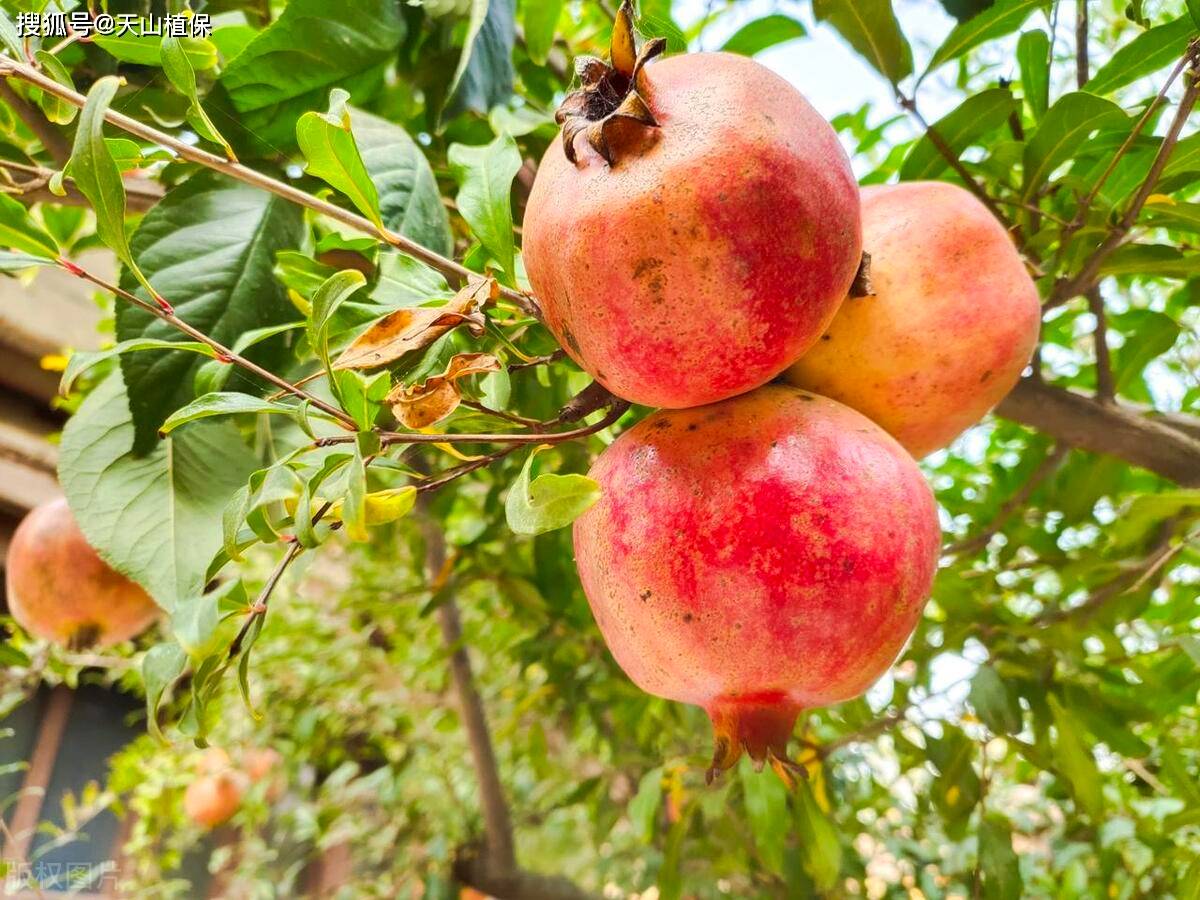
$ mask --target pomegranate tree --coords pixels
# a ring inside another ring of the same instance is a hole
[[[602,499],[574,523],[574,543],[581,580],[599,626],[617,662],[637,685],[651,694],[704,707],[712,719],[717,741],[710,778],[746,752],[759,764],[769,762],[786,777],[786,744],[800,710],[854,698],[889,667],[915,626],[935,573],[940,530],[933,498],[911,456],[879,427],[840,403],[789,387],[769,386],[744,396],[696,409],[658,412],[623,434],[602,454],[589,474],[602,485]]]
[[[613,393],[637,403],[670,408],[697,406],[745,392],[775,377],[815,342],[828,325],[852,283],[861,258],[858,188],[832,128],[789,83],[751,59],[726,53],[697,53],[647,62],[663,48],[659,39],[636,52],[628,3],[615,24],[610,64],[584,57],[576,66],[583,86],[567,98],[557,115],[564,128],[541,160],[524,219],[524,264],[548,326],[571,357]]]
[[[862,189],[864,245],[871,258],[872,295],[847,299],[822,340],[788,371],[788,381],[848,404],[880,424],[918,458],[944,446],[984,416],[1014,387],[1037,342],[1040,324],[1039,294],[1007,232],[983,204],[963,188],[941,182],[913,182]]]
[[[63,498],[46,503],[30,512],[16,529],[6,559],[7,604],[15,621],[32,634],[73,649],[108,646],[133,637],[145,630],[159,616],[159,608],[142,588],[107,565],[88,543]]]

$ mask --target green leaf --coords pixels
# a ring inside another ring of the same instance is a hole
[[[968,98],[956,109],[934,124],[933,128],[958,157],[982,136],[1005,123],[1019,105],[1007,88],[994,88]],[[924,180],[938,177],[950,166],[928,135],[924,135],[913,145],[900,170],[901,180]]]
[[[1118,128],[1128,123],[1128,118],[1122,109],[1113,103],[1085,92],[1073,92],[1060,97],[1048,110],[1037,130],[1025,145],[1023,161],[1024,171],[1023,199],[1030,200],[1055,169],[1069,159],[1094,131],[1107,128]]]
[[[1200,253],[1185,253],[1175,246],[1164,244],[1128,244],[1113,252],[1105,261],[1100,270],[1102,275],[1156,277],[1182,279],[1188,279],[1200,273]]]
[[[1007,820],[997,815],[988,815],[982,819],[979,832],[979,865],[983,875],[983,895],[986,900],[1020,900],[1024,888],[1018,858],[1012,847],[1011,829]]]
[[[276,252],[299,247],[306,232],[301,208],[280,198],[216,174],[198,173],[171,191],[144,217],[132,240],[133,253],[155,284],[171,299],[179,316],[225,346],[233,346],[243,333],[294,321],[297,311],[272,273]],[[122,370],[129,389],[138,438],[136,449],[140,453],[154,446],[158,428],[169,414],[195,398],[195,376],[205,363],[192,354],[128,354],[121,357]],[[173,326],[131,305],[121,304],[117,312],[117,340],[141,339],[186,340]],[[259,344],[246,356],[269,369],[279,369],[293,354],[283,336]],[[240,370],[231,376],[240,389],[254,386]],[[126,288],[136,287],[123,278]]]
[[[141,584],[168,613],[180,597],[196,596],[205,584],[207,568],[221,543],[221,513],[229,498],[241,487],[256,463],[237,431],[227,423],[202,423],[157,445],[149,455],[133,454],[134,428],[122,379],[114,372],[89,395],[63,430],[59,467],[60,480],[73,509],[87,511],[77,519],[88,541],[111,566]]]
[[[784,824],[787,820],[787,805],[788,793],[782,781],[772,773],[757,772],[747,758],[743,758],[738,770],[745,799],[747,817],[756,847],[766,867],[777,874],[782,874],[784,870],[784,854],[788,831]]]
[[[515,285],[515,255],[510,193],[512,182],[522,163],[520,153],[511,135],[502,135],[484,147],[452,144],[447,157],[460,188],[456,200],[459,211],[470,226],[474,235],[503,270],[507,284]]]
[[[1004,682],[992,667],[985,665],[980,667],[971,682],[968,698],[980,719],[995,735],[1014,734],[1020,731],[1022,727],[1021,709],[1018,700],[1008,689]]]
[[[199,342],[175,342],[152,339],[132,339],[100,351],[76,351],[72,353],[60,382],[59,390],[64,396],[70,393],[76,380],[85,372],[105,361],[126,353],[153,350],[177,350],[200,354],[215,359],[216,353],[209,345]]]
[[[333,383],[339,400],[343,408],[352,418],[361,431],[366,431],[372,428],[391,387],[391,374],[385,369],[369,377],[354,370],[340,370],[333,373]]]
[[[357,109],[350,108],[351,127],[363,163],[377,190],[380,214],[383,222],[389,229],[414,240],[431,250],[444,256],[453,255],[453,243],[448,214],[431,167],[418,145],[403,128],[387,120]],[[394,251],[384,257],[397,255]]]
[[[246,605],[245,590],[240,580],[231,580],[212,591],[184,599],[177,607],[171,617],[171,629],[178,643],[193,660],[207,656],[217,651],[214,641],[220,621],[219,605],[222,599],[238,591],[242,596],[240,605]]]
[[[71,157],[68,164],[76,186],[89,201],[96,216],[96,233],[126,266],[132,275],[146,290],[152,301],[162,303],[162,298],[150,284],[131,253],[124,222],[126,203],[124,184],[120,171],[103,136],[104,117],[119,86],[116,76],[106,76],[96,81],[90,90],[80,116]]]
[[[600,487],[594,480],[579,474],[544,474],[531,481],[531,471],[534,458],[542,447],[531,450],[518,478],[511,485],[505,504],[506,519],[510,528],[518,534],[534,535],[566,526],[587,510],[600,498]]]
[[[729,38],[720,49],[727,52],[753,56],[771,47],[805,36],[808,32],[799,20],[783,14],[773,14],[750,21]]]
[[[32,267],[55,265],[55,261],[45,257],[0,250],[0,273],[8,273],[19,272]]]
[[[6,194],[0,193],[0,244],[17,251],[51,261],[56,260],[59,255],[59,248],[54,238],[35,222],[25,206]]]
[[[1069,784],[1076,803],[1083,812],[1095,821],[1102,820],[1104,805],[1099,771],[1080,725],[1054,696],[1047,697],[1057,734],[1055,742],[1055,764]]]
[[[515,40],[515,0],[472,0],[465,38],[458,63],[447,92],[450,100],[445,109],[439,109],[438,122],[445,121],[464,112],[473,112],[485,115],[493,107],[507,102],[511,96],[514,76],[512,57]]]
[[[199,420],[218,416],[240,414],[280,414],[295,418],[296,406],[268,400],[238,392],[218,392],[203,395],[175,412],[163,423],[160,429],[161,434],[166,435],[182,425]]]
[[[1180,140],[1172,150],[1162,174],[1160,183],[1176,175],[1200,171],[1200,131]]]
[[[975,16],[957,25],[934,54],[921,80],[943,64],[964,54],[983,43],[1011,33],[1021,27],[1029,16],[1036,10],[1048,6],[1047,0],[999,0],[994,5]]]
[[[14,58],[20,60],[24,54],[23,42],[13,21],[6,10],[0,7],[0,41]]]
[[[365,275],[356,270],[342,270],[327,278],[313,295],[312,308],[309,320],[309,341],[314,351],[327,370],[331,372],[328,345],[328,336],[330,325],[337,310],[345,302],[366,283]]]
[[[197,132],[206,139],[223,147],[227,158],[236,162],[236,155],[227,140],[221,135],[204,110],[199,98],[194,69],[183,46],[183,39],[175,37],[163,37],[160,48],[160,60],[162,69],[176,90],[188,98]]]
[[[1200,28],[1200,0],[1186,0],[1186,4],[1192,21],[1197,28]],[[1200,877],[1197,882],[1200,883]]]
[[[836,827],[819,807],[807,779],[800,779],[796,787],[795,798],[795,810],[797,826],[800,837],[799,845],[803,867],[812,879],[818,891],[830,891],[836,883],[841,869],[842,851]]]
[[[366,514],[367,479],[365,462],[360,448],[356,445],[355,453],[349,462],[346,493],[343,499],[341,513],[347,537],[352,541],[364,542],[370,539]]]
[[[1020,37],[1017,47],[1017,56],[1025,100],[1035,121],[1040,121],[1047,111],[1049,103],[1050,61],[1051,50],[1049,36],[1043,31],[1039,29],[1025,32]]]
[[[1173,347],[1181,332],[1181,325],[1171,316],[1152,310],[1134,310],[1130,315],[1137,318],[1124,317],[1122,325],[1126,325],[1126,343],[1117,350],[1113,357],[1113,371],[1115,387],[1118,392],[1125,392],[1143,373],[1148,364]]]
[[[146,30],[146,20],[143,19],[129,31],[123,34],[102,35],[98,33],[93,35],[92,42],[118,60],[146,66],[159,66],[161,59],[161,44],[164,39],[158,35],[139,33]],[[218,59],[216,46],[209,40],[201,38],[184,37],[178,39],[181,48],[193,70],[207,70],[216,66]]]
[[[1183,56],[1190,40],[1198,31],[1196,23],[1186,15],[1147,30],[1119,48],[1085,85],[1083,89],[1094,94],[1108,94],[1139,79],[1150,75],[1174,63]]]
[[[663,790],[663,767],[656,767],[645,773],[640,780],[637,792],[627,805],[627,814],[637,838],[643,843],[652,843],[658,831],[658,823],[662,808]]]
[[[813,11],[817,20],[830,23],[856,51],[895,85],[913,72],[912,50],[900,27],[889,0],[813,0]]]
[[[182,674],[187,661],[187,653],[176,643],[173,641],[156,644],[148,650],[142,660],[142,676],[146,700],[147,723],[150,733],[165,744],[166,740],[160,729],[157,720],[157,713],[164,693]]]
[[[525,0],[522,7],[525,47],[531,59],[539,65],[545,65],[548,55],[553,44],[557,25],[563,6],[563,0]]]
[[[336,190],[347,196],[356,208],[379,228],[384,228],[381,218],[379,196],[360,155],[351,128],[350,114],[345,104],[350,95],[339,87],[330,92],[328,111],[323,114],[315,112],[305,113],[297,123],[296,134],[298,144],[307,161],[306,171],[311,175],[322,179]]]
[[[1143,224],[1196,234],[1200,232],[1200,203],[1174,202],[1148,202],[1144,208],[1140,220]]]
[[[74,121],[78,111],[75,106],[43,90],[39,105],[48,120],[55,124],[66,125]],[[69,71],[55,55],[40,49],[35,52],[35,57],[42,66],[43,73],[64,87],[74,90],[74,83]]]
[[[235,365],[220,359],[203,364],[196,372],[193,381],[195,394],[199,395],[223,390],[230,377],[237,371]],[[252,330],[241,334],[230,349],[236,354],[241,355],[250,348],[272,338],[304,327],[305,322],[290,322]]]

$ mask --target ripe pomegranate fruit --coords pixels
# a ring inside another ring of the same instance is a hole
[[[1037,290],[1005,228],[966,190],[948,183],[914,182],[866,188],[862,190],[864,246],[869,255],[873,295],[848,299],[821,340],[787,372],[787,381],[850,405],[882,426],[918,458],[944,446],[980,419],[1011,390],[1031,356],[1039,335],[1040,305]]]
[[[187,786],[184,797],[184,810],[186,815],[196,823],[208,828],[213,828],[229,820],[240,806],[243,790],[234,772],[228,771],[218,773],[199,775]]]
[[[547,325],[572,358],[613,393],[637,403],[672,408],[697,406],[751,390],[779,374],[823,334],[853,281],[861,256],[858,190],[834,131],[791,85],[752,59],[725,53],[696,53],[645,64],[663,45],[654,40],[635,53],[629,3],[624,4],[615,26],[610,66],[590,57],[576,61],[583,88],[568,97],[557,114],[564,127],[541,161],[524,217],[524,263]]]
[[[933,497],[912,458],[884,431],[847,406],[794,388],[772,385],[736,398],[696,409],[657,412],[619,437],[598,459],[590,474],[602,487],[601,499],[574,523],[574,543],[580,577],[597,622],[618,664],[638,686],[651,694],[704,707],[713,722],[717,742],[709,779],[747,752],[759,766],[766,760],[787,779],[786,745],[799,711],[856,697],[885,671],[915,627],[935,572],[940,530]]]
[[[159,615],[159,608],[142,588],[107,565],[87,542],[63,497],[42,505],[30,512],[16,529],[7,556],[6,584],[8,608],[16,622],[32,634],[73,649],[108,646],[136,636],[152,624]]]

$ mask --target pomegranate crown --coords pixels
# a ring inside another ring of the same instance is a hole
[[[639,92],[643,85],[642,71],[645,64],[666,49],[665,39],[657,38],[647,41],[639,47],[633,27],[633,7],[630,0],[624,0],[615,19],[608,63],[589,55],[575,59],[575,70],[582,86],[568,95],[556,112],[556,121],[561,125],[564,154],[572,163],[576,162],[575,138],[583,131],[590,146],[611,166],[614,162],[614,139],[620,130],[631,126],[636,128],[657,127],[657,122]]]

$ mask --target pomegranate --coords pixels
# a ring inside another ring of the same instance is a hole
[[[772,385],[736,398],[696,409],[657,412],[619,437],[598,459],[589,475],[602,485],[602,498],[574,523],[574,543],[580,577],[597,622],[618,664],[638,686],[651,694],[704,707],[717,735],[710,779],[747,752],[758,765],[768,762],[787,779],[786,745],[800,710],[845,700],[861,693],[889,667],[915,626],[935,572],[940,530],[933,497],[912,458],[886,433],[857,412],[834,401],[786,386]]]
[[[225,771],[220,773],[199,775],[188,785],[184,797],[184,810],[186,815],[196,823],[208,828],[213,828],[229,820],[236,812],[241,802],[242,788],[233,772]]]
[[[87,542],[63,497],[33,509],[15,531],[7,556],[6,584],[8,608],[16,622],[32,634],[76,650],[91,647],[104,647],[132,638],[150,626],[160,614],[157,606],[142,588],[107,565]]]
[[[870,257],[874,295],[848,299],[821,340],[787,372],[788,381],[850,405],[880,424],[918,458],[944,446],[980,419],[1013,388],[1039,339],[1040,305],[1037,290],[1005,228],[967,190],[947,183],[914,182],[866,188],[862,190],[864,246]]]
[[[542,158],[524,217],[524,263],[548,326],[570,356],[610,391],[633,402],[672,408],[697,406],[748,391],[775,377],[820,337],[847,293],[862,258],[858,192],[848,161],[831,127],[790,84],[750,58],[724,53],[696,53],[645,63],[663,47],[661,41],[649,42],[635,55],[629,3],[624,4],[614,29],[611,66],[591,57],[576,61],[583,88],[568,97],[557,115],[564,129]]]

